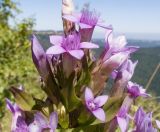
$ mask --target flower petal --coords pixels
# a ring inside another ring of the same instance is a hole
[[[67,51],[60,46],[56,45],[55,46],[51,46],[51,47],[47,49],[46,54],[57,55],[57,54],[61,54]]]
[[[118,49],[122,49],[127,43],[126,37],[123,35],[119,36],[115,39],[115,40],[114,44],[118,44],[116,46]]]
[[[31,132],[42,132],[42,129],[44,129],[39,126],[34,122],[32,123],[28,126],[28,131]]]
[[[101,95],[103,96],[98,96],[94,99],[94,103],[95,103],[100,107],[104,105],[108,99],[108,96],[106,95]]]
[[[156,122],[157,127],[160,129],[160,121],[159,120],[155,120]]]
[[[79,23],[80,28],[83,29],[92,28],[94,26],[90,25],[83,23]]]
[[[103,122],[105,122],[106,119],[104,110],[101,108],[99,108],[93,111],[92,112],[95,117]]]
[[[14,106],[9,99],[6,98],[7,109],[8,108],[14,115],[15,111]]]
[[[104,23],[100,22],[99,21],[96,25],[105,29],[112,30],[113,30],[113,29],[112,25],[105,25]]]
[[[115,70],[111,73],[111,78],[114,79],[116,79],[118,72],[119,71]]]
[[[54,130],[55,132],[55,130],[57,127],[58,121],[58,117],[57,113],[53,112],[52,112],[50,116],[50,118],[49,125],[53,132]]]
[[[81,43],[80,44],[80,48],[89,49],[95,48],[99,48],[99,46],[93,43],[87,42],[83,42]]]
[[[94,96],[93,93],[90,88],[87,87],[85,90],[85,101],[87,102],[93,100],[94,100]]]
[[[34,120],[37,124],[39,127],[46,128],[49,126],[47,125],[48,123],[47,119],[39,112],[34,115]]]
[[[67,20],[72,22],[77,23],[79,22],[79,17],[78,17],[74,15],[75,16],[71,15],[64,15],[63,18]]]
[[[103,67],[108,67],[112,69],[113,70],[117,69],[129,56],[129,55],[130,54],[121,52],[119,53],[118,53],[114,55],[113,55],[107,60],[103,63]]]
[[[51,35],[50,38],[50,43],[51,43],[55,45],[61,45],[63,41],[63,37],[61,36],[55,35]]]
[[[74,57],[79,60],[83,58],[82,57],[84,56],[84,54],[83,50],[71,50],[67,52]]]
[[[127,126],[127,122],[125,118],[117,117],[117,121],[119,126],[121,130],[121,132],[126,132]]]
[[[131,53],[137,52],[135,51],[139,50],[139,46],[128,46],[124,48],[120,51]]]

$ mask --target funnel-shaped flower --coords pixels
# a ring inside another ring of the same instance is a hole
[[[95,98],[94,97],[94,96],[90,88],[86,88],[85,91],[85,102],[87,107],[92,113],[96,118],[104,122],[105,122],[106,119],[104,110],[101,108],[106,102],[108,98],[109,97],[105,95],[99,96]]]
[[[99,16],[100,16],[95,10],[91,11],[88,9],[88,7],[84,8],[83,8],[82,12],[79,14],[65,15],[62,17],[72,22],[77,23],[80,27],[81,29],[88,28],[94,28],[95,26],[99,26],[104,28],[111,29],[111,27],[106,26],[101,22],[99,20]]]
[[[140,107],[135,114],[134,121],[135,121],[136,129],[134,132],[157,132],[157,131],[154,127],[153,129],[152,122],[152,113],[148,113],[146,114],[141,107]]]
[[[105,43],[106,41],[105,49],[101,55],[102,65],[104,71],[106,71],[107,69],[111,69],[108,71],[107,70],[108,73],[109,74],[114,70],[118,68],[120,66],[129,58],[130,54],[130,53],[134,52],[139,48],[137,47],[125,47],[127,43],[125,36],[123,35],[116,38],[114,38],[111,30],[107,30],[107,33]]]
[[[106,30],[105,45],[105,50],[108,51],[109,51],[109,53],[125,52],[128,51],[130,53],[131,53],[136,51],[140,48],[136,46],[127,46],[126,48],[127,42],[126,37],[123,35],[117,36],[119,37],[114,37],[113,32],[113,30]]]
[[[64,53],[68,53],[69,54],[77,59],[81,59],[83,57],[84,53],[85,52],[81,49],[87,49],[98,48],[99,46],[95,44],[88,42],[82,42],[81,44],[80,39],[80,38],[79,34],[76,34],[76,33],[72,35],[68,35],[66,38],[61,36],[50,36],[50,42],[55,45],[53,46],[52,46],[45,52],[48,54],[56,55]]]
[[[130,97],[137,98],[139,96],[145,97],[149,97],[150,95],[144,92],[147,91],[141,86],[137,84],[130,81],[129,80],[127,87],[128,93],[132,96]]]

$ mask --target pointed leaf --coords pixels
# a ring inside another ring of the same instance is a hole
[[[35,101],[33,100],[32,96],[23,91],[18,89],[14,87],[13,87],[10,89],[14,96],[15,100],[17,104],[21,109],[25,111],[29,111],[32,110],[33,106],[35,105]]]

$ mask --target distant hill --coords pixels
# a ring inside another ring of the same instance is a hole
[[[131,56],[131,59],[134,60],[138,60],[139,62],[135,71],[134,78],[133,76],[132,81],[136,82],[139,84],[140,84],[145,87],[148,81],[155,69],[158,64],[159,62],[160,64],[160,41],[152,41],[132,40],[128,40],[128,45],[138,46],[142,47],[138,51]],[[156,75],[151,84],[149,89],[158,95],[160,95],[160,68]],[[48,32],[48,34],[42,33],[37,32],[38,39],[39,39],[41,43],[44,47],[46,49],[50,46],[49,39],[49,35],[54,34],[58,34],[56,33],[58,32]],[[93,41],[101,46],[100,47],[98,50],[95,50],[97,54],[96,56],[98,56],[103,49],[104,44],[104,40],[100,39],[94,39]],[[58,33],[59,34],[61,34],[61,32]]]

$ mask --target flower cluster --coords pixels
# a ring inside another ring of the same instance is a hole
[[[66,6],[73,5],[71,0],[66,1],[64,0],[63,4],[62,14],[64,14],[62,17],[64,22],[64,34],[60,35],[53,35],[49,36],[51,46],[45,51],[34,34],[32,37],[31,43],[32,59],[40,75],[42,84],[41,86],[46,95],[46,99],[39,99],[25,92],[24,88],[17,88],[13,87],[10,89],[15,98],[16,104],[12,104],[8,99],[6,101],[8,109],[13,113],[11,131],[14,132],[34,132],[49,131],[53,132],[57,129],[61,130],[68,129],[79,131],[96,131],[96,127],[103,131],[113,132],[119,127],[122,132],[126,132],[128,130],[130,121],[135,122],[135,127],[134,132],[154,132],[158,130],[152,126],[152,113],[146,114],[140,107],[137,112],[134,119],[129,115],[129,111],[134,101],[137,97],[150,97],[143,88],[139,85],[130,81],[134,73],[134,71],[138,61],[132,62],[129,55],[137,51],[139,47],[133,46],[127,46],[127,41],[124,35],[115,37],[113,31],[112,26],[107,26],[101,23],[100,16],[96,11],[91,11],[86,6],[79,15],[69,11],[67,15],[63,13],[66,11]],[[106,31],[105,38],[104,49],[100,56],[96,58],[91,50],[99,48],[100,46],[92,42],[92,36],[95,26],[98,26],[102,28]],[[103,92],[106,87],[106,83],[110,77],[115,80],[110,92],[108,89],[108,96]],[[156,121],[158,129],[160,127],[158,119]],[[88,126],[90,130],[86,130]]]

